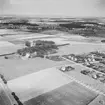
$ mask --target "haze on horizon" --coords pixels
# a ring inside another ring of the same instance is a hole
[[[46,16],[63,16],[80,17],[105,17],[105,0],[0,0],[0,15],[5,15],[3,14],[8,15],[24,15],[33,16],[37,15]]]

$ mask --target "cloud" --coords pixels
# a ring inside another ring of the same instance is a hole
[[[101,9],[105,9],[105,0],[98,0],[97,3],[99,8]]]
[[[9,0],[0,0],[0,10],[6,9],[9,5]]]
[[[103,16],[103,12],[99,9],[99,5],[97,1],[100,1],[98,0],[9,0],[11,1],[11,5],[10,10],[7,10],[6,13],[10,13],[24,15],[53,15],[70,16]],[[100,0],[101,2],[102,5],[102,1],[105,1],[103,0]]]

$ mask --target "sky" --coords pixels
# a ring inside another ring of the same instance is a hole
[[[47,16],[62,16],[79,17],[105,17],[105,0],[0,0],[0,13],[1,15],[5,14],[22,15],[34,16],[38,15]]]

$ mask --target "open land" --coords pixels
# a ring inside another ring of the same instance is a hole
[[[58,62],[49,60],[47,59],[38,58],[30,60],[10,60],[12,59],[5,60],[4,58],[0,58],[0,61],[3,61],[1,62],[0,63],[0,73],[3,74],[8,81],[12,79],[14,79],[21,76],[35,72],[37,72],[46,68],[49,68],[55,66],[59,66],[64,64],[68,64],[70,62],[64,61]]]
[[[71,82],[74,80],[72,80],[61,72],[53,68],[49,69],[46,69],[46,70],[35,73],[19,78],[9,81],[9,85],[8,83],[9,88],[17,94],[22,101],[23,102],[24,102],[28,105],[35,102],[36,102],[37,104],[38,100],[36,100],[41,98],[43,99],[38,101],[43,101],[40,104],[43,102],[51,103],[55,105],[63,105],[65,101],[66,102],[71,103],[77,105],[86,105],[88,103],[97,96],[97,93],[93,92],[78,84],[79,83]],[[29,80],[28,78],[27,82],[25,82],[23,81],[27,79],[28,76]],[[50,97],[51,99],[53,101],[50,101]],[[33,85],[33,81],[35,82]],[[28,102],[25,100],[29,100]],[[56,96],[54,95],[59,94]],[[49,80],[50,77],[50,82]],[[48,100],[49,98],[49,102]],[[34,98],[35,97],[37,98]]]
[[[51,23],[49,18],[48,22],[44,23],[37,21],[39,22],[33,23],[21,23],[21,21],[17,22],[18,21],[17,19],[15,23],[13,22],[9,23],[8,21],[0,24],[0,73],[4,76],[7,81],[7,85],[9,90],[16,93],[16,94],[20,100],[25,105],[31,105],[36,104],[41,105],[45,104],[45,105],[49,104],[54,105],[100,105],[100,101],[102,105],[104,105],[105,103],[105,83],[103,83],[87,75],[82,74],[81,71],[85,69],[90,69],[90,68],[83,65],[84,64],[77,63],[73,60],[64,58],[63,55],[73,54],[78,55],[88,54],[91,52],[97,51],[101,52],[105,51],[105,33],[104,28],[105,30],[105,24],[100,21],[101,20],[94,19],[84,20],[86,19],[79,20],[71,19],[67,21],[63,20],[54,20]],[[43,57],[43,58],[38,57],[26,59],[15,58],[15,54],[11,54],[12,53],[16,53],[18,49],[23,49],[26,47],[25,44],[26,41],[38,41],[36,40],[45,41],[53,41],[57,46],[61,46],[57,49],[57,52],[53,54],[49,54],[48,56],[60,56],[63,60],[54,61],[53,59],[57,59],[56,57],[52,59],[48,59],[47,57]],[[75,69],[72,71],[62,72],[58,69],[66,65],[70,65]],[[10,53],[11,58],[7,59],[7,57],[8,53],[9,55]],[[101,71],[96,70],[99,72]]]

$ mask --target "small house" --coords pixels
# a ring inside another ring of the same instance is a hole
[[[26,55],[21,57],[23,60],[28,60],[26,59],[30,58],[30,53],[26,53]]]

